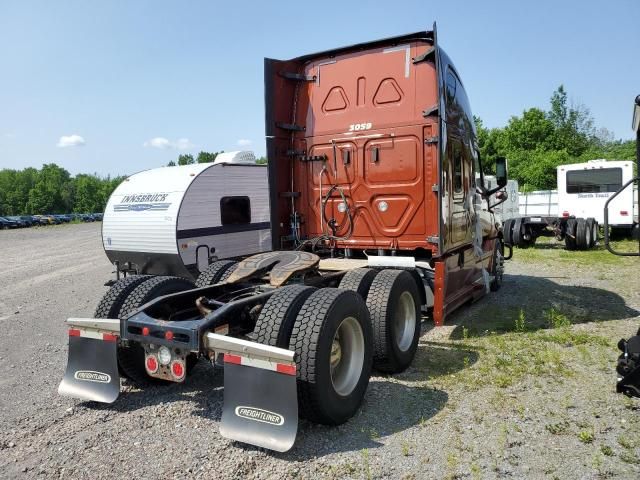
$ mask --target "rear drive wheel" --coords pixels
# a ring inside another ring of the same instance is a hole
[[[404,270],[382,270],[374,279],[367,298],[367,303],[371,316],[374,339],[374,367],[381,372],[396,373],[405,370],[411,363],[416,353],[421,325],[421,317],[420,310],[421,302],[417,284],[410,273]]]
[[[317,290],[315,287],[300,285],[292,285],[280,288],[271,296],[265,304],[260,313],[254,329],[256,336],[256,341],[263,344],[287,349],[289,346],[289,342],[294,323],[303,304],[312,293]]]
[[[566,249],[571,251],[576,250],[577,245],[576,240],[576,219],[567,219],[565,227],[565,245]]]
[[[363,298],[354,291],[331,288],[324,288],[314,292],[305,302],[296,319],[288,348],[296,352],[298,401],[300,415],[313,422],[330,425],[337,425],[345,422],[355,414],[363,399],[370,378],[372,359],[372,334],[369,314]]]
[[[358,268],[347,272],[342,279],[339,285],[339,288],[355,291],[360,294],[363,299],[366,299],[372,283],[378,272],[378,270],[366,268]]]
[[[131,275],[119,280],[109,288],[100,301],[94,313],[94,318],[110,318],[114,319],[119,318],[118,316],[124,302],[131,292],[140,284],[152,276],[147,275]],[[128,378],[127,374],[121,367],[120,362],[118,362],[118,368],[121,376]],[[119,344],[118,351],[122,348]]]
[[[194,288],[193,282],[180,277],[160,276],[155,276],[147,279],[138,285],[125,300],[119,312],[119,318],[125,318],[132,312],[148,302],[161,296]],[[162,383],[168,382],[148,376],[145,369],[145,355],[144,348],[137,342],[118,348],[118,363],[127,378],[138,384]],[[190,354],[187,358],[187,373],[195,366],[198,358]]]
[[[200,288],[216,284],[226,280],[237,266],[237,262],[230,260],[220,260],[212,263],[203,271],[200,274],[195,282],[195,286]]]

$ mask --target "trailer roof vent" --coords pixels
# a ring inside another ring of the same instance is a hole
[[[256,159],[255,154],[251,151],[235,151],[231,152],[224,152],[217,155],[214,164],[256,164]]]

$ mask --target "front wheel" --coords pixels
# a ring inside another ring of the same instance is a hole
[[[300,416],[316,423],[331,425],[343,424],[356,413],[364,397],[369,381],[372,364],[372,331],[368,310],[361,296],[353,291],[331,288],[324,288],[316,291],[309,296],[300,310],[293,328],[289,345],[289,349],[296,352],[298,401]]]
[[[494,250],[492,273],[493,279],[490,283],[490,290],[495,292],[495,291],[499,290],[502,285],[503,281],[504,269],[504,244],[500,240],[496,240],[496,244]]]

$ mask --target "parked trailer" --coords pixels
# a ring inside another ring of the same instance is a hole
[[[286,61],[265,59],[266,128],[273,251],[251,256],[230,267],[226,262],[224,275],[200,275],[201,289],[183,278],[131,276],[117,282],[103,298],[99,318],[69,320],[69,363],[58,392],[86,400],[113,402],[120,394],[119,370],[132,381],[183,382],[197,357],[224,365],[224,402],[220,432],[229,438],[279,451],[289,450],[295,441],[299,415],[315,423],[341,425],[356,413],[366,392],[372,368],[392,375],[409,367],[417,351],[422,308],[431,303],[434,322],[440,326],[449,312],[501,286],[503,266],[502,234],[494,214],[481,208],[482,199],[493,195],[473,173],[482,171],[472,114],[457,70],[438,44],[435,29],[309,55]],[[501,157],[496,163],[499,188],[506,186],[506,162]]]
[[[533,214],[531,213],[505,223],[505,243],[524,248],[533,245],[539,236],[554,236],[560,241],[564,240],[567,250],[586,250],[596,246],[598,239],[599,226],[603,221],[604,205],[611,195],[633,176],[632,161],[618,161],[592,160],[585,163],[557,166],[557,215]],[[634,224],[634,206],[633,191],[630,189],[616,198],[612,206],[613,214],[610,223],[618,228],[631,228]]]
[[[240,257],[269,250],[271,246],[271,234],[269,220],[267,166],[257,165],[253,152],[228,152],[219,154],[214,163],[209,163],[157,168],[140,172],[129,177],[119,185],[108,200],[103,220],[102,237],[105,253],[119,274],[171,275],[194,279],[215,260]]]

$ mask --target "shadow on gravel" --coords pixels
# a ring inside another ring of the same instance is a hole
[[[382,438],[418,425],[424,425],[445,406],[448,396],[446,392],[434,388],[413,386],[397,383],[396,376],[372,378],[362,407],[354,417],[346,423],[337,427],[318,425],[301,420],[295,445],[289,452],[283,453],[269,452],[275,457],[287,460],[300,461],[323,456],[338,452],[356,451],[366,449],[373,449],[383,446]]]
[[[562,285],[543,277],[520,275],[506,275],[503,287],[499,292],[486,296],[475,304],[468,307],[461,307],[446,320],[448,324],[458,324],[449,337],[453,339],[460,339],[464,337],[482,336],[491,333],[503,333],[524,330],[531,331],[571,324],[617,320],[636,317],[640,312],[627,306],[624,299],[616,293],[605,289],[584,286]],[[571,271],[567,271],[567,275],[571,277]]]
[[[164,404],[170,405],[176,402],[183,401],[195,402],[196,405],[192,413],[214,421],[219,422],[222,414],[223,394],[223,371],[214,371],[210,366],[202,362],[194,370],[187,380],[182,384],[172,383],[156,385],[149,385],[138,388],[125,381],[122,386],[120,395],[114,404],[105,404],[94,402],[85,402],[84,406],[96,410],[107,410],[115,412],[131,412],[142,408]]]

